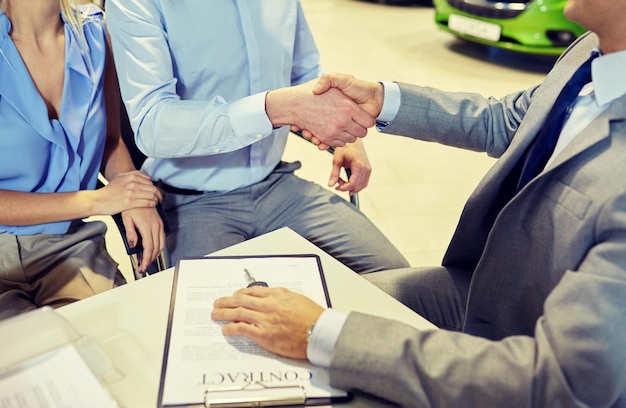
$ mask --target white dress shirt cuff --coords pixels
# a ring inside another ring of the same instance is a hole
[[[315,324],[308,343],[307,350],[307,357],[313,364],[328,368],[330,364],[336,342],[348,316],[348,313],[332,309],[327,309],[320,316]]]
[[[384,90],[384,96],[383,105],[380,113],[377,119],[379,126],[385,126],[395,118],[399,109],[401,101],[401,92],[399,86],[396,82],[382,82]]]
[[[267,92],[263,92],[242,98],[235,101],[229,106],[229,116],[231,120],[231,124],[236,135],[243,137],[251,137],[257,139],[269,136],[273,130],[273,126],[266,113],[265,108],[265,101]]]

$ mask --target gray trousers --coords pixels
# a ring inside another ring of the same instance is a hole
[[[27,236],[16,236],[6,233],[0,234],[0,320],[43,306],[59,307],[126,283],[115,262],[106,251],[105,240],[106,225],[98,221],[85,223],[74,222],[67,234],[42,234]]]
[[[441,267],[426,267],[391,270],[365,276],[366,279],[438,327],[446,330],[462,331],[465,319],[466,307],[471,277],[467,272],[460,272],[453,269]]]
[[[172,263],[183,257],[195,257],[207,254],[283,227],[289,227],[358,273],[368,273],[387,269],[408,267],[408,262],[373,223],[349,202],[315,183],[304,180],[292,174],[301,164],[297,163],[282,163],[264,180],[251,186],[226,193],[210,192],[199,195],[185,195],[165,193],[164,205],[170,230],[167,241]]]

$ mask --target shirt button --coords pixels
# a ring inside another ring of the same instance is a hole
[[[263,138],[263,134],[259,133],[257,133],[256,136],[257,139],[261,139]]]

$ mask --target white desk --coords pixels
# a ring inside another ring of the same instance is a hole
[[[173,275],[173,268],[160,273],[64,307],[57,310],[81,333],[94,338],[124,378],[111,382],[111,390],[122,406],[128,408],[156,408]],[[354,310],[399,320],[418,328],[433,328],[431,324],[377,288],[324,252],[291,230],[284,228],[215,253],[222,255],[297,254],[314,253],[320,256],[333,308],[349,311]],[[382,406],[375,401],[357,397],[349,406]]]

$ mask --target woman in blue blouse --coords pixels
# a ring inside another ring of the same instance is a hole
[[[158,255],[164,244],[163,225],[154,207],[162,198],[148,176],[136,171],[119,133],[119,91],[101,10],[92,5],[77,7],[68,0],[55,1],[45,0],[0,0],[0,319],[45,305],[57,307],[125,283],[116,264],[106,251],[104,240],[106,226],[100,222],[81,222],[87,216],[122,213],[129,241],[137,243],[137,229],[143,240],[144,254],[141,265],[145,267]],[[106,187],[95,190],[99,171],[109,182]]]

